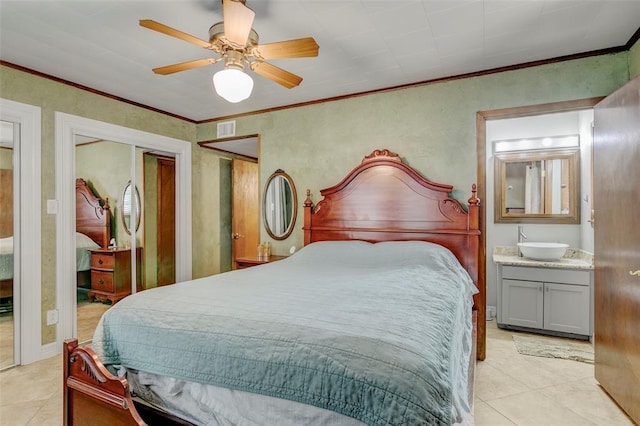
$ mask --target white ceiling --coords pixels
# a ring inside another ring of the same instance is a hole
[[[139,19],[151,19],[208,41],[208,27],[222,19],[220,0],[20,1],[0,0],[0,59],[27,68],[196,121],[419,82],[439,78],[625,45],[640,26],[640,0],[340,0],[247,0],[247,5],[256,11],[254,27],[263,43],[313,36],[320,46],[319,56],[315,58],[273,60],[272,63],[305,78],[299,87],[287,89],[251,72],[256,84],[250,99],[237,104],[228,103],[213,93],[212,74],[222,67],[221,63],[166,76],[154,75],[152,68],[215,55],[199,47],[139,26]]]

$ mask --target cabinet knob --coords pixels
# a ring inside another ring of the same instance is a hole
[[[98,281],[99,284],[102,285],[104,284],[104,279],[100,278]]]
[[[98,264],[102,265],[104,263],[102,259],[98,259]]]

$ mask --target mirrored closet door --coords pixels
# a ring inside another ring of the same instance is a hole
[[[57,178],[58,205],[57,230],[57,259],[60,276],[61,323],[57,341],[76,336],[81,343],[90,341],[100,318],[107,309],[133,293],[191,278],[191,146],[188,142],[56,112],[56,142],[58,153],[56,168],[62,171]],[[75,179],[75,194],[69,189]]]
[[[18,328],[14,316],[14,310],[18,297],[16,289],[19,289],[19,278],[14,272],[14,247],[18,240],[15,234],[17,222],[14,218],[16,197],[14,191],[14,167],[15,141],[19,134],[19,124],[0,120],[0,337],[0,370],[13,366],[16,362],[15,354],[18,349],[15,338],[18,334]]]

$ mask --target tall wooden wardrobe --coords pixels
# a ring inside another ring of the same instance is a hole
[[[594,342],[595,346],[595,375],[602,387],[607,391],[635,422],[640,424],[640,212],[635,210],[640,208],[640,77],[637,77],[596,105],[594,112],[594,170],[595,298]]]

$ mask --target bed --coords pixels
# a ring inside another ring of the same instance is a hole
[[[110,236],[110,212],[108,202],[98,197],[87,184],[84,179],[77,178],[75,187],[76,193],[76,251],[77,281],[79,289],[90,289],[90,249],[108,247]],[[13,237],[10,233],[0,238],[0,298],[11,298],[13,294]]]
[[[304,247],[289,259],[138,293],[122,300],[103,316],[94,336],[93,348],[78,346],[76,339],[64,342],[64,424],[87,424],[88,419],[99,419],[106,424],[319,424],[346,425],[379,424],[472,424],[473,379],[477,342],[485,337],[479,325],[483,289],[477,287],[479,242],[478,203],[473,186],[467,210],[448,195],[453,187],[427,181],[389,150],[378,150],[369,155],[338,184],[321,191],[323,199],[314,206],[309,190],[304,205]],[[126,379],[111,373],[126,372]],[[137,400],[132,399],[131,388],[136,390]]]

